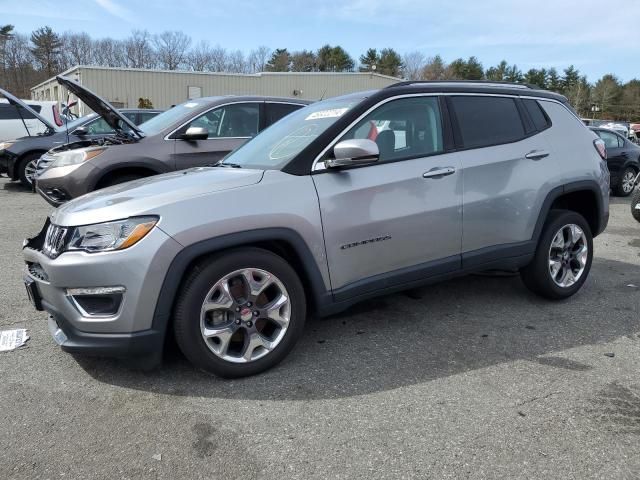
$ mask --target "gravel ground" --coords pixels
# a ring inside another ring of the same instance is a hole
[[[510,478],[640,478],[640,317],[640,225],[632,219],[626,200],[613,199],[609,229],[595,241],[596,253],[590,277],[581,292],[564,303],[549,303],[530,294],[517,277],[472,276],[362,304],[337,317],[309,321],[302,341],[281,366],[256,377],[228,382],[196,371],[176,352],[169,354],[162,368],[146,374],[117,361],[70,356],[56,347],[47,330],[45,314],[35,312],[27,302],[22,282],[21,239],[38,232],[50,208],[36,196],[1,178],[0,187],[0,329],[26,327],[31,337],[26,347],[0,356],[0,478],[218,478],[233,479],[272,478]]]

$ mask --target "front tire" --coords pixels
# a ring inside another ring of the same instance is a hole
[[[633,192],[634,188],[634,181],[637,174],[636,170],[631,167],[626,167],[623,171],[614,189],[615,196],[625,197],[629,196]]]
[[[636,188],[631,197],[631,212],[633,217],[640,223],[640,186]]]
[[[40,153],[32,153],[24,156],[21,160],[19,164],[18,176],[21,183],[24,187],[28,188],[32,188],[35,176],[37,163],[42,154]]]
[[[591,230],[584,217],[574,211],[558,210],[552,210],[548,217],[539,240],[533,261],[521,270],[521,277],[525,285],[533,292],[543,297],[556,300],[568,298],[577,292],[585,282],[591,267],[593,255],[593,240]]]
[[[243,248],[221,253],[197,263],[188,274],[177,300],[174,318],[174,331],[177,344],[187,359],[200,368],[219,376],[229,378],[240,377],[257,374],[276,365],[290,352],[302,333],[306,315],[306,301],[303,287],[295,271],[285,260],[271,252],[256,248]]]

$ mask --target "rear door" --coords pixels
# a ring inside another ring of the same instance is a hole
[[[487,95],[452,95],[447,98],[454,125],[454,135],[464,173],[462,239],[463,266],[468,267],[510,255],[507,249],[512,248],[515,257],[519,254],[518,245],[531,239],[541,202],[546,194],[544,187],[555,167],[549,153],[547,140],[544,133],[550,124],[544,112],[534,99],[525,105],[518,97]],[[535,127],[534,116],[540,127]]]
[[[199,115],[176,131],[171,137],[176,139],[174,156],[175,168],[179,170],[192,167],[213,165],[258,133],[260,122],[260,102],[238,102],[219,106]],[[204,128],[210,133],[206,140],[186,140],[179,138],[189,127],[199,127]]]
[[[378,164],[342,170],[328,170],[313,175],[319,199],[332,285],[337,300],[359,294],[359,289],[383,288],[424,277],[428,273],[442,273],[458,269],[461,237],[462,175],[456,153],[444,153],[443,124],[438,96],[419,96],[395,99],[384,103],[363,118],[340,139],[372,139],[379,145],[380,157]],[[436,171],[449,172],[435,176]]]
[[[271,125],[287,115],[303,107],[304,105],[290,103],[276,102],[265,102],[265,129]]]

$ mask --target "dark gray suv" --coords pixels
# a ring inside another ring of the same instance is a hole
[[[177,105],[139,126],[132,123],[105,100],[69,79],[59,76],[58,80],[93,110],[101,115],[118,134],[111,138],[73,142],[53,149],[42,156],[38,164],[38,173],[36,177],[36,189],[51,205],[58,206],[71,199],[101,188],[148,176],[192,167],[213,165],[262,130],[286,115],[306,105],[311,102],[297,99],[249,96],[226,96],[199,98]]]

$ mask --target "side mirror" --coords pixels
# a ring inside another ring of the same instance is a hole
[[[209,134],[208,130],[204,128],[200,127],[189,127],[186,131],[181,137],[182,139],[191,141],[200,140],[204,140],[208,138]]]
[[[333,149],[335,159],[326,159],[325,163],[327,167],[332,168],[373,164],[379,160],[379,152],[378,145],[373,141],[369,139],[353,139],[342,141],[336,144]]]
[[[71,133],[74,135],[80,136],[84,136],[88,135],[88,130],[86,127],[82,126],[81,126],[77,128]]]

